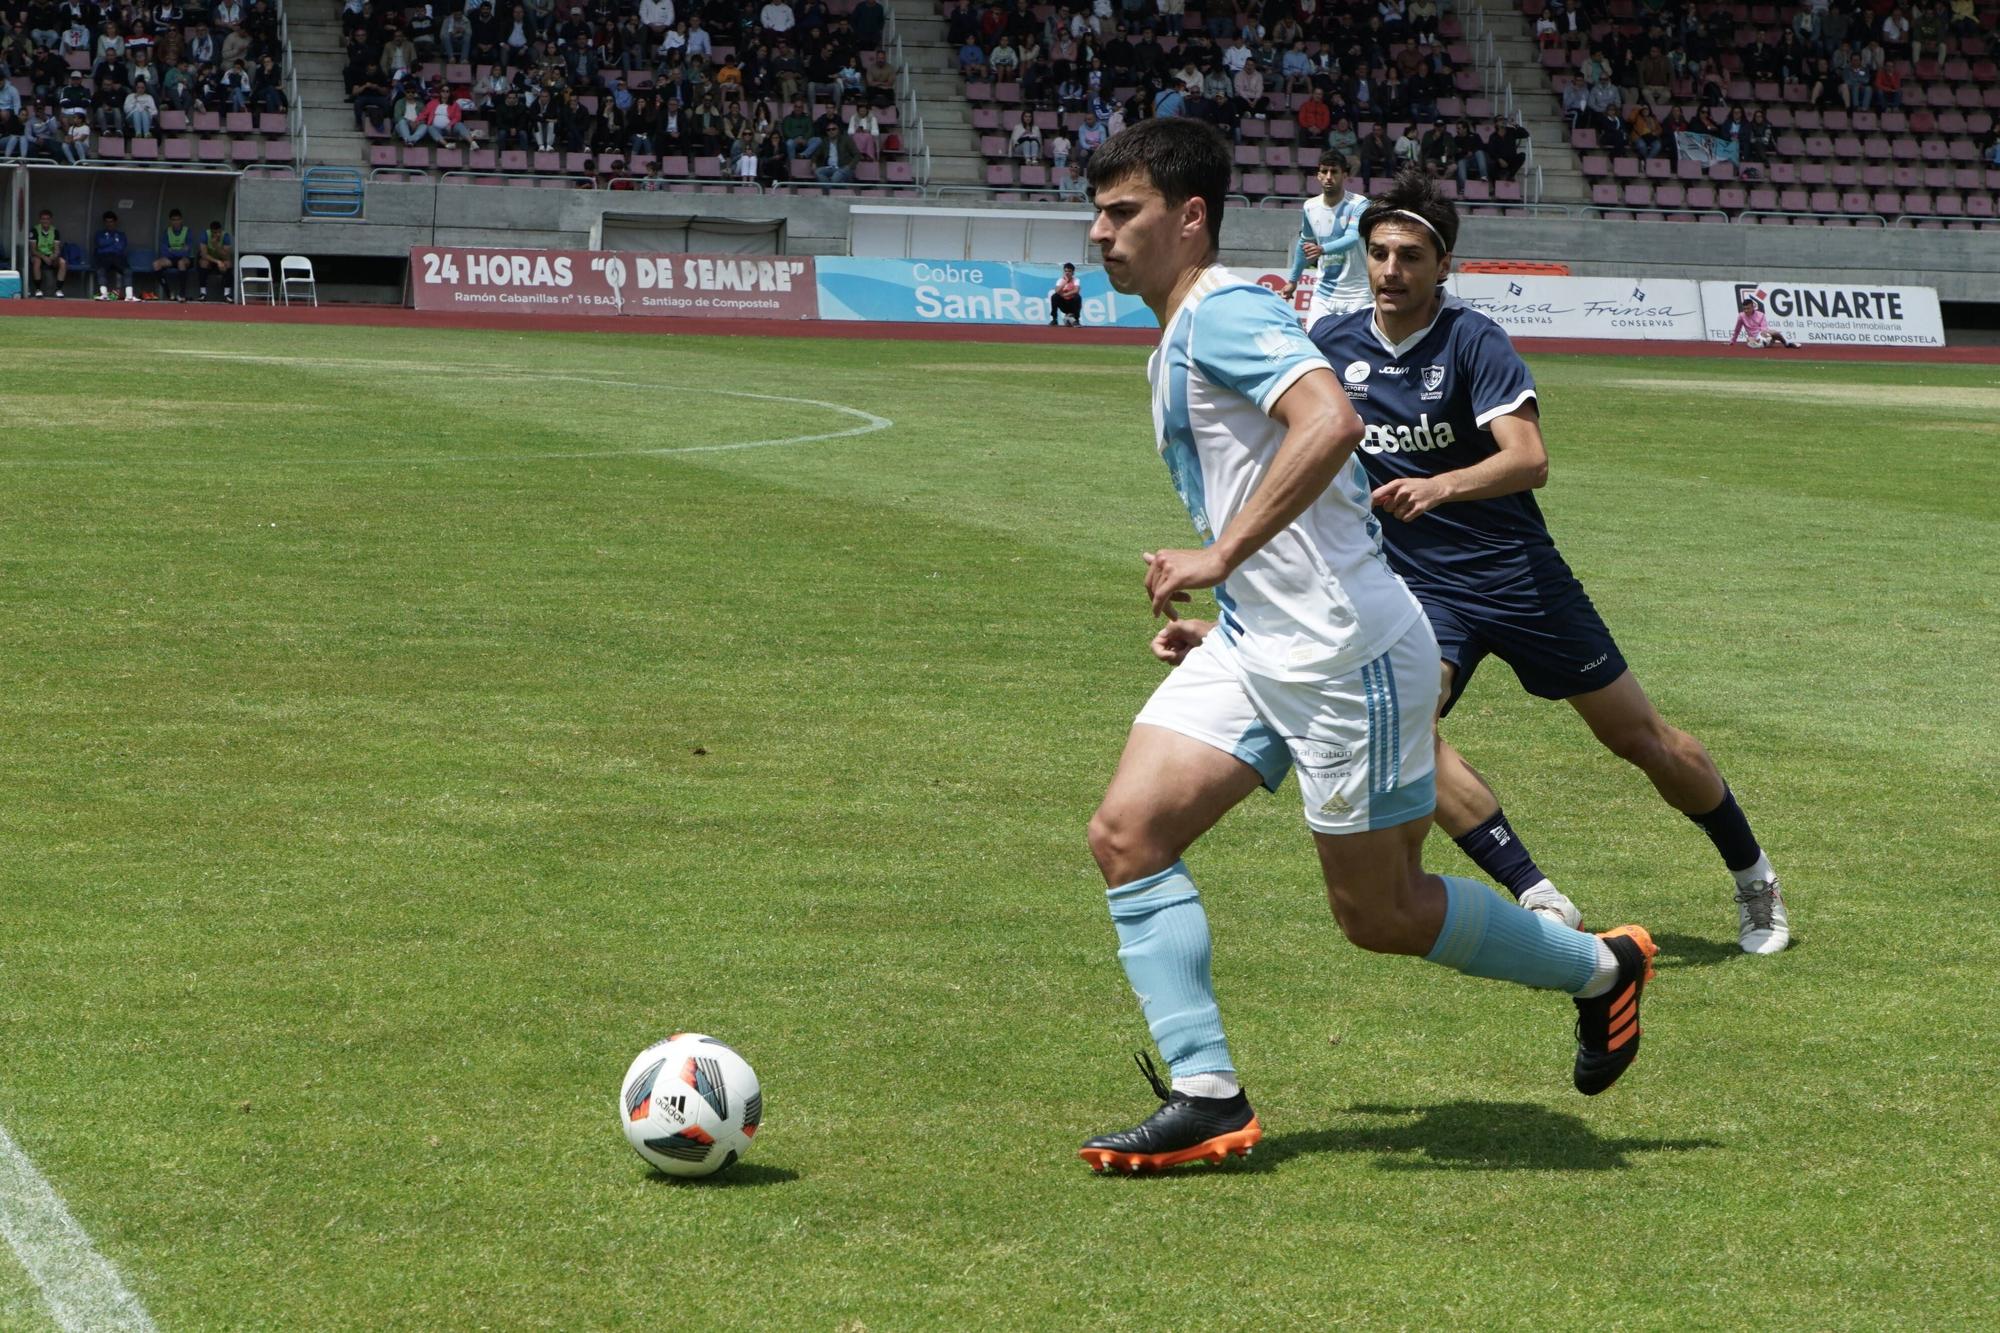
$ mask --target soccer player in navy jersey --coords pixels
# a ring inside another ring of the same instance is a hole
[[[1507,663],[1530,694],[1570,702],[1606,748],[1642,769],[1666,802],[1689,817],[1712,841],[1735,880],[1740,946],[1751,954],[1777,953],[1790,941],[1780,884],[1735,798],[1700,742],[1660,718],[1581,586],[1559,554],[1532,495],[1548,473],[1533,377],[1498,324],[1448,297],[1443,288],[1457,234],[1457,211],[1428,177],[1408,172],[1364,213],[1359,223],[1374,299],[1373,308],[1319,323],[1310,335],[1335,368],[1367,430],[1360,446],[1390,563],[1422,602],[1440,644],[1445,674],[1441,719],[1488,653]],[[1436,819],[1480,868],[1507,887],[1524,906],[1578,926],[1581,914],[1536,866],[1484,780],[1450,745],[1439,740]]]
[[[1656,949],[1636,925],[1593,937],[1516,905],[1481,882],[1425,874],[1420,855],[1433,810],[1434,718],[1441,682],[1437,645],[1420,605],[1384,561],[1356,446],[1364,432],[1336,377],[1276,293],[1237,279],[1216,260],[1232,150],[1212,127],[1187,117],[1149,118],[1111,138],[1087,164],[1097,215],[1090,234],[1115,289],[1140,296],[1163,325],[1149,369],[1156,448],[1203,544],[1144,553],[1146,599],[1169,623],[1151,639],[1152,654],[1174,667],[1140,711],[1087,837],[1104,879],[1121,962],[1172,1077],[1169,1084],[1144,1065],[1161,1105],[1139,1126],[1088,1140],[1080,1153],[1096,1170],[1143,1171],[1249,1151],[1262,1129],[1237,1080],[1211,981],[1209,925],[1184,855],[1202,834],[1260,786],[1274,790],[1294,768],[1333,915],[1350,942],[1375,952],[1418,956],[1459,972],[1569,993],[1580,1009],[1573,1081],[1587,1095],[1609,1088],[1638,1053],[1640,998]],[[1214,588],[1216,620],[1179,618],[1187,590]]]

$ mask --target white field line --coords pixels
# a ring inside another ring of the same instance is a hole
[[[5,1130],[0,1125],[0,1233],[42,1295],[57,1324],[67,1333],[156,1333],[156,1325],[65,1206],[61,1198]]]
[[[648,390],[665,393],[691,392],[749,400],[814,407],[856,419],[862,424],[838,431],[700,445],[629,448],[540,454],[425,455],[338,459],[0,459],[0,467],[160,466],[240,466],[419,465],[449,463],[503,463],[633,457],[653,457],[738,451],[838,440],[872,433],[894,426],[894,421],[852,406],[807,398],[704,387],[697,389],[640,380],[616,379],[523,369],[500,363],[416,363],[375,359],[311,358],[228,353],[188,349],[159,349],[168,354],[231,362],[298,365],[324,369],[349,368],[397,372],[418,378],[427,377],[505,381],[532,380]]]

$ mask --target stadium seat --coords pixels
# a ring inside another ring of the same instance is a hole
[[[280,277],[282,293],[285,304],[291,304],[295,293],[302,293],[310,305],[317,306],[316,280],[310,259],[297,255],[286,255],[280,260]]]
[[[239,301],[246,303],[259,295],[266,303],[276,305],[278,298],[270,260],[267,256],[246,254],[239,258],[236,288]],[[253,286],[262,290],[253,293]]]

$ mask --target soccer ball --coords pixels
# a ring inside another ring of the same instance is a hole
[[[620,1121],[628,1142],[642,1158],[665,1173],[685,1177],[706,1177],[730,1167],[747,1151],[763,1117],[759,1078],[740,1054],[711,1036],[682,1032],[641,1052],[624,1075],[620,1100]]]

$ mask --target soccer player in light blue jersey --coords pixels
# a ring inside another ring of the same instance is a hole
[[[1588,1095],[1610,1086],[1638,1053],[1638,1006],[1655,948],[1636,925],[1593,937],[1520,907],[1480,882],[1425,874],[1420,855],[1435,803],[1433,718],[1441,686],[1438,646],[1419,604],[1383,559],[1366,476],[1355,455],[1364,431],[1336,376],[1275,293],[1236,280],[1216,260],[1232,153],[1212,127],[1186,118],[1154,118],[1119,133],[1093,155],[1088,170],[1097,216],[1090,233],[1114,287],[1144,299],[1164,329],[1149,365],[1157,446],[1203,545],[1145,553],[1145,588],[1153,613],[1169,617],[1150,649],[1173,669],[1141,710],[1087,836],[1105,880],[1121,960],[1172,1081],[1141,1061],[1161,1105],[1137,1127],[1088,1140],[1080,1154],[1097,1170],[1146,1171],[1248,1151],[1263,1131],[1236,1077],[1211,982],[1208,920],[1183,855],[1202,834],[1259,786],[1273,789],[1295,768],[1331,908],[1348,940],[1370,951],[1419,956],[1460,972],[1581,996],[1574,1081]],[[1190,589],[1214,589],[1216,621],[1177,618]]]
[[[1330,149],[1322,153],[1316,170],[1321,193],[1301,205],[1301,229],[1293,248],[1289,280],[1280,293],[1288,300],[1294,296],[1299,279],[1309,263],[1316,269],[1316,278],[1304,325],[1309,330],[1324,318],[1366,307],[1371,302],[1365,259],[1360,246],[1358,223],[1370,200],[1345,188],[1349,162],[1339,151]]]

